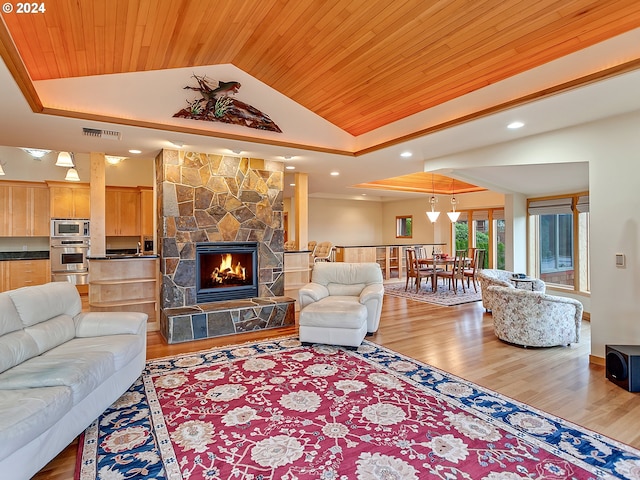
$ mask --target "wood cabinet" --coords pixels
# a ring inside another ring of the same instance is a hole
[[[140,222],[141,196],[140,192],[137,188],[119,187],[107,187],[105,194],[106,211],[105,212],[105,236],[140,236]]]
[[[0,220],[0,236],[26,237],[31,236],[49,236],[50,223],[49,218],[49,191],[46,185],[27,182],[3,182],[0,186],[0,202],[2,209]]]
[[[150,188],[144,188],[140,187],[140,215],[141,235],[146,236],[154,236],[154,191]]]
[[[108,260],[89,260],[89,310],[94,311],[131,311],[148,313],[148,330],[158,330],[159,326],[157,321],[158,297],[158,259],[154,257],[145,257],[137,258],[128,258]]]
[[[26,286],[41,285],[50,281],[50,261],[47,259],[37,259],[33,260],[12,260],[0,262],[4,270],[3,275],[4,280],[3,291],[7,290],[11,290]]]
[[[90,218],[90,187],[86,184],[75,184],[71,185],[60,182],[46,182],[49,186],[50,198],[50,218],[77,218],[86,219]]]

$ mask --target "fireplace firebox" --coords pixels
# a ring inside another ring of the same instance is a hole
[[[258,297],[258,242],[225,242],[217,243],[196,243],[196,302],[202,303]]]

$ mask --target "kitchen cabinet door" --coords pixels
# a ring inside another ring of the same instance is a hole
[[[0,235],[18,237],[41,236],[49,236],[49,189],[44,185],[10,184],[0,187],[0,202],[3,206],[0,230]]]
[[[51,218],[82,218],[80,219],[90,218],[90,187],[83,187],[50,186],[50,193],[51,203],[50,214]]]
[[[106,211],[105,212],[105,232],[106,236],[140,236],[140,192],[136,190],[121,189],[113,188],[107,188],[105,194]]]
[[[50,282],[49,260],[41,259],[35,260],[14,260],[3,262],[9,270],[8,274],[9,284],[8,289],[12,290],[26,286],[39,285]]]
[[[154,193],[152,189],[142,189],[140,193],[141,197],[141,235],[146,236],[154,236],[154,216],[153,199]]]

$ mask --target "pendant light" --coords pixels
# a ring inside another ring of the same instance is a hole
[[[68,181],[80,181],[80,179],[77,170],[72,167],[67,170],[67,173],[64,180]]]
[[[56,163],[57,164],[54,165],[63,167],[72,168],[74,167],[74,165],[71,153],[67,152],[59,152]]]
[[[455,192],[454,185],[455,179],[452,179],[452,199],[451,197],[452,210],[451,212],[447,212],[447,216],[448,214],[450,220],[455,223],[458,219],[461,213],[456,211],[456,207],[457,201],[455,197]]]
[[[3,167],[3,166],[0,162],[0,176],[4,176],[5,174]]]
[[[439,211],[435,211],[435,203],[437,202],[437,198],[435,196],[434,179],[433,172],[432,174],[432,195],[429,201],[429,202],[431,206],[431,211],[427,211],[426,214],[431,222],[431,223],[435,223],[440,213]]]

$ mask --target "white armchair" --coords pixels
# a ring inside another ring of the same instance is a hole
[[[380,321],[384,292],[382,272],[378,263],[319,262],[313,266],[311,282],[299,290],[300,311],[299,324],[299,333],[301,342],[322,343],[351,346],[358,346],[367,334],[377,331]]]
[[[510,287],[490,286],[487,290],[492,294],[493,302],[492,306],[493,314],[494,330],[497,337],[507,342],[523,346],[542,347],[565,345],[579,342],[583,309],[582,303],[574,299],[550,295],[544,293]]]
[[[477,273],[477,278],[480,283],[483,307],[488,311],[493,310],[493,305],[494,301],[492,293],[489,289],[490,286],[500,286],[510,288],[516,288],[512,278],[514,272],[497,269],[483,269]],[[531,290],[544,293],[546,289],[546,283],[539,279],[533,279],[532,283],[521,283],[517,288]]]

